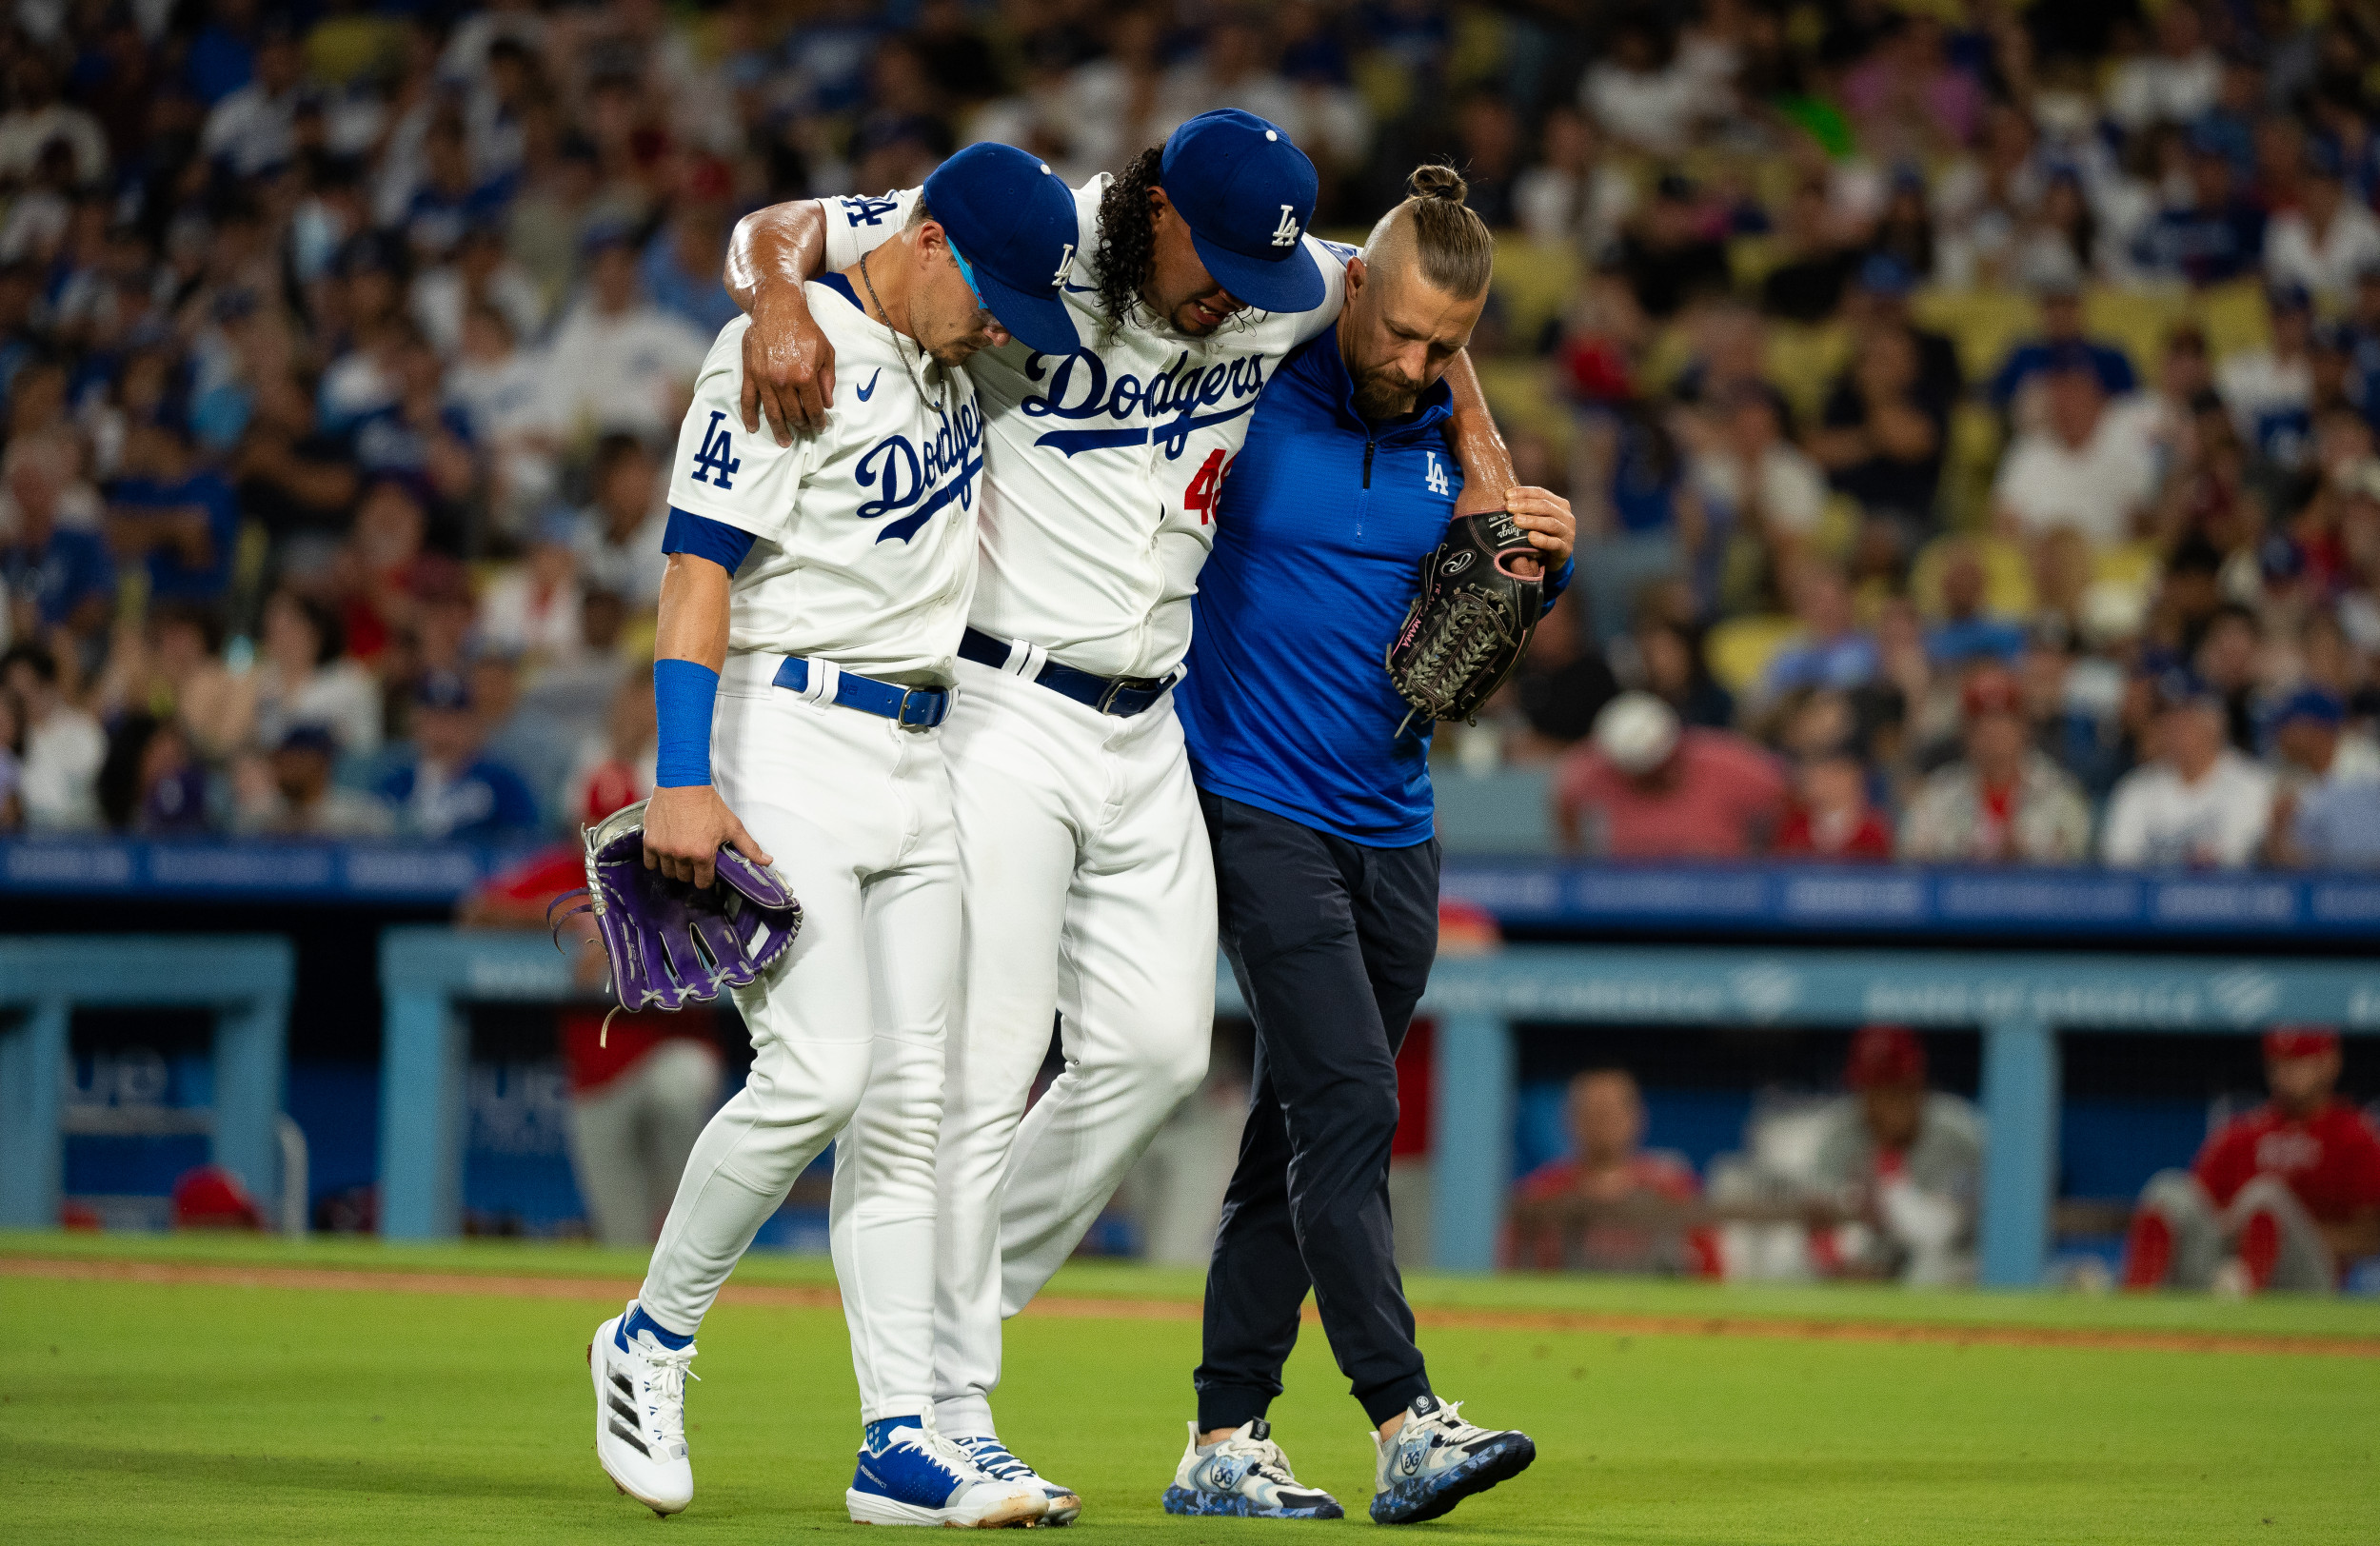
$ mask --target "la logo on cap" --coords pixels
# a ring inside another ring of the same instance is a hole
[[[1272,234],[1272,245],[1276,247],[1291,247],[1297,243],[1299,233],[1299,228],[1296,217],[1294,206],[1283,203],[1280,207],[1280,221]]]

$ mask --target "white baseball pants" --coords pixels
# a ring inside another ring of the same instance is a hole
[[[761,982],[735,995],[756,1049],[748,1082],[705,1126],[688,1161],[639,1297],[645,1311],[671,1331],[693,1334],[738,1259],[803,1171],[839,1134],[830,1208],[830,1245],[846,1314],[864,1421],[923,1414],[931,1398],[936,1218],[934,1150],[961,934],[957,855],[940,731],[907,731],[882,718],[805,699],[767,684],[778,658],[732,655],[723,679],[713,734],[714,779],[724,799],[772,859],[804,910],[798,941]]]
[[[965,922],[961,1006],[949,1041],[937,1172],[942,1229],[937,1257],[934,1358],[937,1426],[956,1437],[994,1433],[988,1397],[1000,1381],[1002,1319],[1018,1312],[1062,1264],[1171,1111],[1201,1082],[1208,1060],[1217,966],[1216,904],[1211,855],[1171,699],[1133,718],[1106,716],[1006,672],[960,661],[960,696],[942,732],[957,824]],[[1059,1018],[1065,1068],[1027,1117],[1027,1096],[1049,1045],[1054,1014]]]
[[[2172,1231],[2173,1243],[2165,1284],[2202,1291],[2212,1285],[2223,1258],[2233,1248],[2250,1219],[2261,1212],[2273,1218],[2280,1244],[2270,1287],[2293,1292],[2327,1294],[2338,1290],[2338,1269],[2329,1244],[2302,1201],[2279,1175],[2257,1175],[2241,1189],[2228,1207],[2218,1207],[2192,1171],[2169,1168],[2152,1176],[2141,1194],[2139,1208],[2162,1215]]]
[[[674,1193],[695,1141],[718,1102],[720,1061],[717,1051],[706,1042],[675,1038],[662,1042],[602,1087],[571,1095],[568,1110],[568,1150],[573,1173],[597,1240],[612,1248],[651,1245],[657,1222]]]

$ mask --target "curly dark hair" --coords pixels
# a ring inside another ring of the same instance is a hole
[[[1140,152],[1102,194],[1099,214],[1099,248],[1091,258],[1096,286],[1110,327],[1121,326],[1140,301],[1140,291],[1152,274],[1154,256],[1154,228],[1148,193],[1159,186],[1162,156],[1160,147],[1152,147]]]

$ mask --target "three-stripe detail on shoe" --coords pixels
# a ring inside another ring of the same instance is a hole
[[[627,1378],[615,1369],[610,1372],[610,1381],[616,1392],[608,1397],[608,1406],[614,1417],[609,1425],[610,1432],[649,1458],[651,1452],[638,1431],[639,1419],[637,1412],[627,1397],[633,1397],[636,1388]]]

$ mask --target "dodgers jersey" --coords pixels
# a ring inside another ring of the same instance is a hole
[[[823,428],[782,448],[770,433],[746,434],[741,418],[742,341],[750,320],[741,315],[721,330],[702,367],[677,446],[667,496],[672,506],[740,529],[758,539],[732,577],[729,649],[817,656],[861,674],[947,683],[974,586],[984,426],[968,373],[945,368],[864,313],[839,273],[805,286],[812,315],[836,350],[840,389]]]
[[[1300,241],[1326,279],[1323,302],[1306,313],[1240,312],[1209,338],[1192,338],[1142,313],[1116,327],[1099,302],[1086,256],[1098,248],[1098,208],[1112,177],[1102,172],[1075,190],[1081,239],[1061,287],[1084,346],[1069,357],[1049,357],[1018,343],[975,354],[968,366],[985,419],[986,494],[980,537],[981,575],[967,621],[989,635],[1040,644],[1062,664],[1103,676],[1158,677],[1173,671],[1187,651],[1198,576],[1210,551],[1217,492],[1244,440],[1259,393],[1284,354],[1332,326],[1343,303],[1346,249],[1302,235],[1285,214],[1280,241]],[[921,193],[912,188],[886,196],[824,199],[827,268],[844,268],[901,230]],[[836,339],[838,400],[850,380]]]

